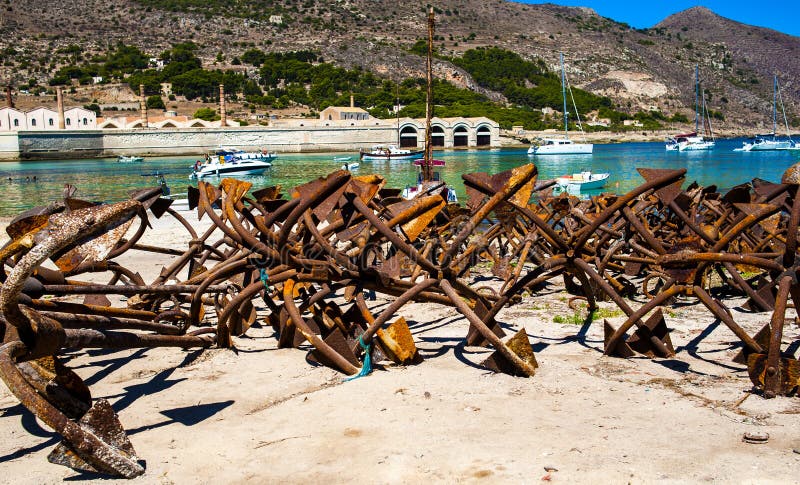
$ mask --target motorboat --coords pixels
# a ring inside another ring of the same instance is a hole
[[[573,154],[593,154],[593,144],[583,143],[576,143],[565,137],[563,138],[544,138],[539,140],[528,148],[528,155],[550,155]]]
[[[120,163],[134,163],[143,162],[144,158],[140,156],[123,156],[121,155],[117,157],[117,162]]]
[[[395,145],[374,145],[370,151],[360,151],[360,159],[363,161],[374,161],[397,160],[412,160],[422,156],[425,150],[411,150],[399,148]]]
[[[207,156],[206,158],[208,162],[214,157],[220,160],[233,161],[255,160],[267,162],[270,162],[277,158],[277,154],[266,150],[264,150],[249,152],[239,149],[227,147],[221,147],[216,150],[213,156]]]
[[[556,178],[556,183],[561,189],[569,192],[573,192],[585,190],[602,188],[606,183],[611,173],[593,173],[587,169],[580,172]]]
[[[242,159],[230,157],[221,157],[211,159],[204,163],[198,162],[194,165],[193,170],[189,177],[192,179],[199,179],[207,177],[234,176],[260,175],[272,166],[271,162],[255,159]]]
[[[551,155],[574,154],[592,154],[593,150],[593,144],[589,143],[576,143],[569,139],[568,130],[568,117],[566,93],[568,82],[564,65],[564,54],[560,53],[562,98],[563,102],[564,132],[563,138],[545,138],[538,140],[528,148],[528,155]],[[583,134],[580,116],[576,109],[577,124]],[[570,96],[572,92],[570,88]]]
[[[360,166],[359,162],[349,162],[345,161],[341,166],[342,170],[344,170],[351,171],[356,169]]]
[[[352,156],[337,156],[333,158],[334,163],[335,162],[341,163],[343,162],[347,162],[351,160],[352,158]]]

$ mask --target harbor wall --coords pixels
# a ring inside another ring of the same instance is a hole
[[[394,125],[381,123],[352,126],[304,126],[302,120],[290,126],[204,127],[182,128],[151,128],[6,132],[0,133],[0,160],[29,159],[65,159],[115,157],[121,155],[159,156],[203,154],[224,145],[249,150],[264,150],[287,153],[296,152],[350,152],[368,148],[378,144],[397,144],[398,128]],[[493,122],[490,146],[499,146],[499,129]],[[476,146],[474,127],[470,126],[469,146]],[[424,129],[416,132],[419,146],[424,145]]]
[[[18,133],[16,132],[0,132],[0,160],[15,160],[20,158],[19,148]]]

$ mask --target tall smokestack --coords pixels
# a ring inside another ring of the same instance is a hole
[[[7,106],[10,108],[14,108],[14,105],[12,95],[12,90],[10,85],[9,84],[6,88],[6,92]]]
[[[350,98],[350,107],[352,108],[356,107],[354,105],[354,97],[351,93]]]
[[[146,101],[144,89],[144,85],[140,83],[139,87],[140,93],[140,105],[142,124],[143,129],[148,127],[148,117]]]
[[[224,84],[219,84],[219,106],[221,119],[220,126],[224,128],[227,124],[227,120],[225,100]]]
[[[61,130],[65,129],[65,124],[64,109],[62,89],[59,85],[56,89],[57,102],[58,122],[58,128]]]

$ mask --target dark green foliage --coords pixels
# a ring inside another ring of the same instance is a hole
[[[194,118],[200,119],[208,121],[214,121],[222,118],[217,114],[215,110],[211,108],[204,107],[204,108],[197,109],[193,115],[193,119]]]
[[[166,109],[163,101],[160,95],[154,95],[148,97],[146,101],[146,105],[148,109]]]
[[[90,103],[92,104],[84,105],[83,108],[94,112],[97,116],[101,116],[101,109],[99,105],[95,103]]]
[[[514,52],[493,47],[467,50],[461,58],[452,58],[452,62],[468,71],[479,85],[502,93],[514,104],[530,108],[550,107],[559,111],[563,110],[560,76],[548,71],[545,63],[540,59],[534,62],[524,60]],[[601,97],[577,88],[572,88],[572,93],[579,112],[583,113],[603,107],[611,107],[611,101],[605,97]]]

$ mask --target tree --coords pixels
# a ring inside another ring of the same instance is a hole
[[[214,109],[206,107],[198,109],[194,114],[193,117],[199,119],[207,121],[213,121],[221,119]]]
[[[146,105],[148,109],[166,109],[165,105],[160,95],[154,95],[148,97],[146,101]]]
[[[95,112],[96,116],[101,116],[101,109],[98,104],[94,103],[86,105],[85,104],[82,108]]]

